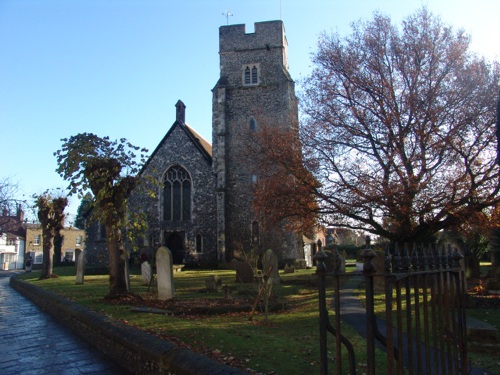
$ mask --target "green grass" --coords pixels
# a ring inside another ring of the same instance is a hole
[[[213,354],[227,358],[233,357],[239,359],[244,366],[263,373],[289,374],[320,373],[318,330],[318,295],[314,270],[300,270],[292,274],[281,274],[282,282],[275,290],[279,300],[287,303],[291,308],[281,312],[271,312],[267,323],[260,309],[251,322],[248,318],[250,313],[231,313],[219,315],[200,315],[192,316],[179,314],[172,316],[131,312],[129,305],[116,305],[105,302],[103,298],[108,292],[108,275],[86,276],[84,285],[75,285],[75,272],[73,267],[62,267],[54,270],[60,277],[46,280],[38,280],[38,272],[22,274],[19,277],[87,307],[128,324],[155,334],[204,354]],[[216,276],[221,279],[233,298],[255,298],[257,291],[257,285],[241,284],[235,282],[235,270],[202,271],[184,270],[174,275],[175,289],[175,299],[179,301],[190,301],[202,298],[223,298],[223,292],[201,293],[205,286],[205,277]],[[352,343],[355,349],[357,373],[366,372],[366,341],[348,326],[342,326],[342,332]],[[154,294],[141,284],[137,269],[131,277],[131,291],[146,298],[154,298]],[[498,365],[488,356],[474,354],[473,362],[495,372]],[[498,324],[499,315],[496,311],[482,312],[468,311],[484,321],[487,317],[490,324]],[[385,374],[384,353],[376,351],[377,374]],[[335,354],[334,339],[330,334],[328,348],[330,358],[329,371],[334,372],[333,358]],[[348,366],[344,362],[343,369],[347,372]],[[333,324],[333,312],[329,312]]]
[[[231,357],[240,359],[245,366],[259,372],[268,373],[274,371],[279,374],[319,373],[318,310],[317,288],[315,284],[316,277],[313,270],[301,270],[291,274],[282,274],[282,284],[276,287],[275,291],[279,300],[287,303],[291,308],[284,311],[270,313],[267,324],[260,309],[250,322],[248,313],[230,313],[221,315],[171,316],[137,313],[130,311],[130,306],[109,304],[102,299],[108,293],[108,276],[85,276],[84,285],[75,285],[74,267],[55,268],[58,278],[38,280],[38,272],[22,274],[20,278],[108,316],[127,322],[128,324],[153,333],[202,353],[214,353],[226,358]],[[233,297],[255,297],[257,293],[257,285],[240,284],[235,282],[235,270],[201,271],[184,271],[174,274],[175,290],[175,299],[180,301],[201,298],[222,298],[223,292],[207,294],[199,292],[205,288],[205,277],[214,275],[222,279]],[[364,367],[366,350],[364,340],[349,327],[343,327],[346,336],[350,338],[356,349],[358,372],[362,373]],[[140,276],[136,274],[131,276],[131,291],[146,298],[150,297],[145,286],[141,285]],[[335,349],[333,338],[329,338],[328,354],[333,357]],[[379,358],[383,358],[383,354],[379,353]],[[333,370],[333,361],[329,365]]]

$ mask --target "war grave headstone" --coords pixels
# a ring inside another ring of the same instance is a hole
[[[175,292],[173,276],[173,263],[171,251],[165,246],[161,246],[157,251],[156,256],[157,277],[158,299],[161,300],[168,300],[174,298]]]

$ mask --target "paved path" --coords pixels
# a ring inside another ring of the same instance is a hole
[[[357,296],[357,291],[363,278],[355,277],[350,277],[342,287],[340,294],[342,314],[342,321],[348,324],[362,336],[366,338],[367,333],[366,324],[366,310]],[[490,372],[479,368],[471,367],[469,371],[469,375],[496,375],[497,373]],[[383,319],[376,318],[378,327],[381,333],[385,336],[386,330],[386,323]],[[397,329],[394,332],[395,338],[393,339],[397,340]],[[384,350],[378,341],[375,342],[378,346]],[[405,365],[407,365],[409,359],[405,358]],[[406,335],[405,336],[405,340],[407,340]]]
[[[50,316],[42,311],[30,301],[9,286],[9,278],[14,273],[0,270],[0,375],[39,375],[43,374],[74,375],[86,374],[93,375],[115,375],[127,373],[88,344],[76,336],[68,329],[60,324]]]

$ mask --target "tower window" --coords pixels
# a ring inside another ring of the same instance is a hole
[[[164,184],[163,193],[163,219],[167,221],[172,221],[191,220],[191,182],[190,177],[186,170],[180,166],[177,165],[172,167],[167,170],[163,183]]]
[[[252,84],[257,84],[258,80],[258,73],[257,68],[258,67],[254,66],[252,68]]]
[[[249,122],[249,124],[250,130],[255,131],[257,127],[257,124],[255,119],[253,118],[251,118]]]
[[[260,64],[249,64],[243,66],[243,84],[246,85],[255,85],[259,84],[260,66]]]
[[[251,84],[250,69],[248,66],[245,68],[244,77],[244,83],[247,84]]]

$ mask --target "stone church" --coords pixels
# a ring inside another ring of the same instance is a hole
[[[130,199],[129,206],[131,210],[143,210],[147,213],[149,229],[142,242],[143,251],[153,250],[162,243],[171,250],[175,264],[192,262],[210,264],[229,261],[234,258],[243,258],[252,248],[260,252],[272,248],[283,259],[303,258],[302,238],[281,228],[261,228],[259,219],[252,210],[252,187],[259,177],[252,156],[242,152],[253,138],[261,123],[296,129],[298,121],[298,105],[293,82],[288,72],[287,55],[287,41],[282,21],[255,22],[255,32],[246,34],[245,25],[231,25],[219,27],[220,76],[213,89],[212,144],[203,139],[186,121],[186,106],[180,99],[175,105],[175,120],[142,169],[141,176],[144,181],[157,181],[153,186],[154,195],[134,192]]]

